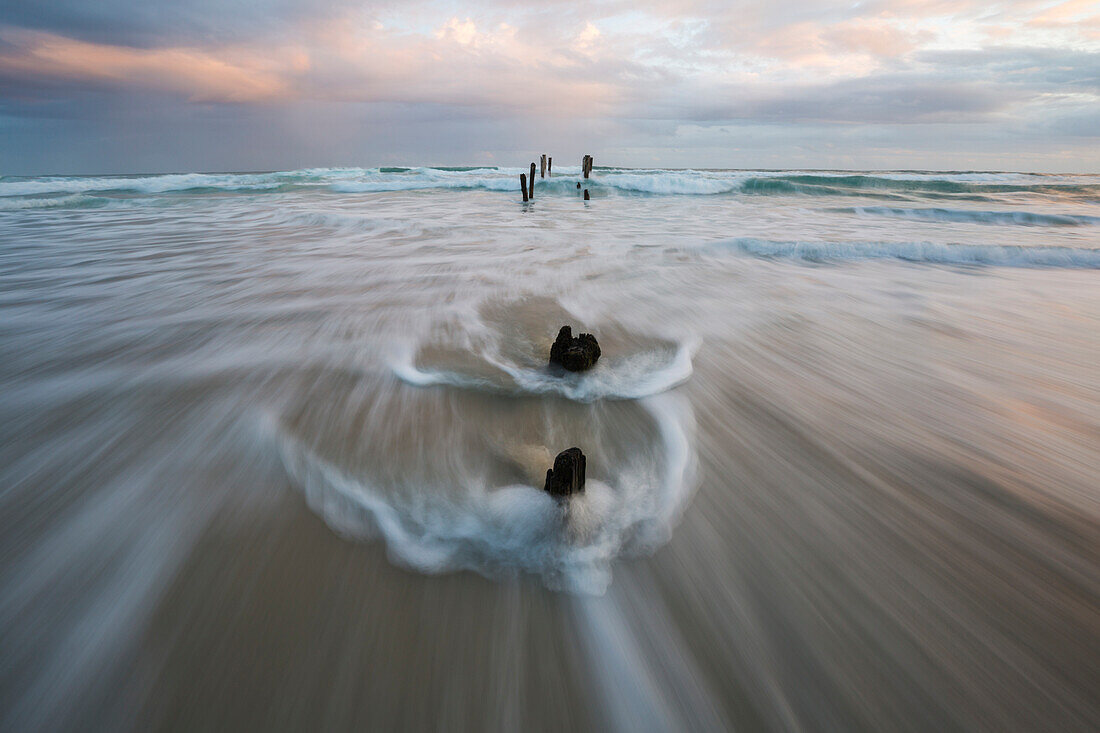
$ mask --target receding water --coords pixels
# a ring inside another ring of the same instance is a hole
[[[1100,715],[1100,176],[913,172],[596,170],[582,202],[577,168],[562,169],[521,204],[517,169],[388,168],[165,176],[0,178],[0,728],[15,731],[71,729],[188,730],[1097,730]],[[544,367],[559,326],[596,333],[604,355],[592,372],[560,377]],[[588,455],[586,494],[561,505],[540,490],[555,453],[576,444]]]

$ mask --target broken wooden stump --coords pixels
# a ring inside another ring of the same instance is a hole
[[[523,202],[528,202],[528,189],[527,185],[526,174],[520,173],[520,184]]]
[[[582,160],[582,173],[584,178],[589,178],[593,168],[594,160],[592,156],[585,154]]]
[[[540,158],[540,178],[546,178],[547,158],[546,154],[542,154]]]
[[[587,201],[590,200],[590,197],[588,189],[584,189],[583,196],[583,200]]]
[[[534,192],[535,170],[535,164],[533,161],[530,165],[530,176],[528,184],[529,186],[529,196],[533,201]]]
[[[580,448],[572,447],[558,454],[555,459],[553,468],[547,470],[544,490],[555,497],[565,497],[584,492],[586,459]]]
[[[549,364],[560,366],[566,370],[575,372],[582,371],[592,368],[601,356],[601,350],[595,337],[591,334],[583,333],[574,339],[570,326],[562,326],[550,351]]]
[[[547,175],[551,177],[552,177],[552,157],[548,157],[547,160]]]

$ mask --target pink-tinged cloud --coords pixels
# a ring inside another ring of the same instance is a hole
[[[448,18],[429,35],[391,32],[374,23],[358,23],[346,18],[307,24],[296,37],[294,46],[274,46],[264,43],[203,48],[177,47],[146,49],[91,43],[44,33],[8,33],[8,48],[0,54],[0,74],[176,93],[196,102],[330,101],[423,103],[504,108],[516,113],[543,114],[609,113],[612,107],[637,99],[627,85],[617,83],[619,72],[632,66],[602,57],[597,28],[587,24],[557,45],[533,46],[517,37],[517,29],[503,22],[483,29],[470,19]]]
[[[192,101],[209,102],[253,102],[287,98],[290,89],[282,75],[288,71],[300,70],[308,66],[308,59],[303,52],[286,52],[283,59],[277,60],[270,55],[239,49],[212,49],[178,48],[141,49],[89,43],[43,33],[21,35],[15,48],[0,54],[0,71],[27,76],[102,83],[128,88],[151,89],[180,93]]]
[[[851,53],[864,53],[875,57],[888,59],[904,55],[917,48],[920,43],[931,40],[935,35],[929,30],[904,30],[891,21],[880,19],[855,19],[829,27],[821,34],[838,51],[845,51]]]

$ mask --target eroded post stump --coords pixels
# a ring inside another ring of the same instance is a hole
[[[565,497],[584,492],[586,459],[580,448],[572,447],[556,455],[553,468],[547,470],[546,479],[544,490],[556,497]]]
[[[572,337],[571,326],[562,326],[550,351],[549,361],[550,365],[558,365],[569,371],[582,371],[592,368],[601,356],[601,350],[597,341],[592,334],[582,333],[577,338]]]

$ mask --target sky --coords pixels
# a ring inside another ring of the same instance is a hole
[[[652,167],[998,170],[1100,173],[1100,0],[977,2],[970,0],[869,0],[865,2],[698,0],[546,0],[473,2],[337,0],[0,0],[0,175],[286,170],[304,167],[406,165],[522,165],[544,152],[573,164],[590,152],[599,164]]]

